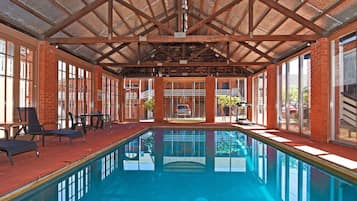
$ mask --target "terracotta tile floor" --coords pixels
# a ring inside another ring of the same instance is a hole
[[[167,124],[145,123],[129,123],[114,125],[112,129],[107,128],[102,130],[91,131],[87,134],[85,143],[80,139],[75,139],[71,145],[66,139],[63,139],[62,143],[59,143],[57,138],[50,138],[46,139],[46,146],[44,147],[39,146],[40,156],[38,159],[33,152],[18,155],[14,157],[14,166],[11,166],[5,154],[0,153],[0,196],[12,191],[39,178],[49,174],[64,167],[72,162],[80,159],[122,139],[126,138],[141,130],[154,125],[164,125],[187,126],[192,124]],[[352,160],[357,161],[357,149],[353,149],[332,144],[324,144],[312,142],[307,138],[302,137],[280,132],[270,132],[268,133],[289,139],[291,141],[284,143],[291,146],[302,145],[307,145]],[[228,124],[206,124],[193,124],[195,126],[209,127],[224,126],[232,126]],[[249,129],[255,130],[261,133],[264,128],[254,127]]]

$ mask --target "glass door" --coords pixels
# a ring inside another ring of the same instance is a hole
[[[127,89],[125,92],[125,121],[139,121],[139,90],[137,89]]]

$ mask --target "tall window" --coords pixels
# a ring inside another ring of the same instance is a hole
[[[92,110],[92,102],[91,104],[92,96],[92,87],[91,72],[82,68],[76,67],[75,65],[69,64],[63,61],[59,60],[58,63],[58,119],[59,127],[62,128],[69,126],[68,112],[70,112],[74,115],[86,113],[90,113]]]
[[[331,57],[332,71],[331,83],[332,85],[332,98],[333,106],[332,113],[331,117],[332,139],[350,143],[357,143],[357,67],[356,65],[357,53],[356,49],[357,45],[357,35],[355,31],[338,39],[331,42],[332,58]]]
[[[77,107],[76,100],[77,93],[76,82],[77,75],[76,70],[77,70],[76,66],[69,64],[68,85],[69,99],[68,104],[68,111],[75,115],[76,113],[77,115],[76,108]]]
[[[105,75],[103,75],[102,78],[102,113],[110,115],[111,120],[114,121],[118,116],[118,106],[117,108],[118,102],[118,90],[114,87],[118,86],[118,80]]]
[[[0,122],[12,122],[13,120],[13,91],[14,61],[13,63],[14,57],[14,45],[12,42],[0,39]]]
[[[263,72],[253,77],[253,121],[257,123],[257,124],[266,125],[267,119],[267,114],[266,110],[267,104],[267,72]]]
[[[279,101],[279,109],[278,113],[279,117],[279,124],[281,129],[285,129],[296,133],[300,133],[308,135],[310,134],[310,119],[311,97],[311,75],[310,54],[307,54],[294,58],[287,62],[282,64],[279,68],[278,75],[278,84],[279,88],[278,93]]]
[[[84,69],[80,68],[78,68],[78,72],[77,77],[78,75],[78,82],[77,80],[78,86],[77,100],[78,102],[77,106],[78,110],[78,114],[81,114],[86,113],[85,108],[85,91],[86,93],[85,84],[86,84],[85,81]]]
[[[21,46],[20,49],[20,80],[19,101],[19,106],[21,107],[32,106],[33,96],[33,51],[25,47]]]
[[[92,75],[90,71],[86,71],[86,79],[85,84],[86,82],[85,89],[86,89],[85,93],[86,93],[85,95],[86,99],[84,100],[86,100],[85,104],[86,110],[85,112],[87,113],[91,113],[92,111],[93,106],[92,99]]]
[[[67,96],[66,98],[67,90],[67,81],[66,76],[67,78],[66,71],[66,63],[62,61],[58,61],[58,119],[59,127],[61,128],[65,128],[66,126],[66,116]]]

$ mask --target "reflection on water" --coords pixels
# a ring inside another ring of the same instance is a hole
[[[227,200],[278,201],[357,201],[357,186],[326,173],[304,162],[277,150],[238,131],[188,130],[153,130],[135,138],[89,163],[84,165],[39,189],[17,200],[57,200],[61,201],[82,200],[162,200],[183,201],[212,200],[223,201]]]

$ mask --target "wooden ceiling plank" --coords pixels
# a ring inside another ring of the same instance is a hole
[[[64,7],[56,1],[54,0],[50,0],[51,3],[56,7],[64,12],[68,15],[71,15],[70,11]],[[79,19],[77,22],[81,25],[87,30],[95,36],[98,36],[95,30],[93,30],[90,26],[83,22]],[[108,43],[101,48],[100,49],[106,48],[108,46],[113,48],[112,44],[108,44]],[[90,49],[93,50],[93,49],[97,50],[94,52],[100,52],[102,56],[103,55],[102,51],[91,47]],[[80,1],[87,6],[89,5],[89,4],[83,0]],[[97,13],[94,9],[93,12],[96,16]],[[111,58],[108,58],[113,61],[115,61]],[[109,26],[105,24],[106,23],[103,23],[107,26]],[[64,31],[63,29],[62,31]],[[72,35],[71,37],[73,37]],[[89,47],[88,45],[87,47]]]
[[[322,36],[325,30],[315,24],[304,18],[292,11],[283,6],[278,3],[274,1],[268,0],[259,0],[263,3],[272,8],[276,10],[282,14],[294,20],[304,26],[307,27],[316,33]]]
[[[340,0],[342,1],[337,1],[330,6],[328,7],[320,13],[311,19],[311,23],[312,21],[313,23],[322,17],[326,14],[330,12],[332,10],[339,6],[346,1],[344,0]],[[279,43],[270,48],[268,52],[266,53],[270,53],[271,52],[278,47],[284,43],[285,42],[279,42]],[[306,27],[303,27],[299,29],[292,34],[296,34],[304,29]],[[255,60],[256,61],[257,61],[262,58],[260,57]]]
[[[217,10],[219,0],[214,0],[214,5],[211,12],[211,15],[215,13]],[[212,28],[208,27],[206,35],[210,35],[211,33],[211,29]],[[231,9],[230,7],[229,9]]]
[[[166,5],[165,0],[161,0],[164,10],[164,12],[167,19],[168,16],[168,10]],[[167,26],[169,27],[169,22],[167,22]]]
[[[239,43],[236,48],[229,54],[229,57],[231,57],[238,51],[241,46]]]
[[[145,13],[138,9],[132,5],[124,1],[121,1],[117,0],[117,2],[134,12],[136,14],[143,17],[148,20],[154,24],[160,29],[168,33],[173,35],[174,33],[174,31],[170,28],[161,23],[153,18],[149,16]]]
[[[53,35],[70,24],[76,21],[85,15],[92,11],[106,2],[108,0],[97,0],[90,4],[89,4],[83,8],[78,11],[74,13],[64,20],[58,23],[54,26],[45,32],[44,35],[45,37],[49,37]]]
[[[245,47],[254,51],[260,55],[266,58],[270,61],[272,61],[272,58],[268,55],[263,53],[256,48],[242,41],[238,43],[242,44]],[[226,31],[222,29],[221,29],[215,25],[211,23],[207,23],[207,26],[210,26],[220,33],[224,35],[228,35],[230,34]],[[190,13],[191,16],[197,19],[201,19],[202,21],[202,18],[193,14],[194,13]],[[229,26],[228,28],[230,28]]]
[[[247,6],[247,8],[242,12],[242,16],[237,22],[234,27],[232,31],[232,35],[233,34],[237,33],[240,26],[244,20],[245,18],[248,14],[249,10],[249,6]]]
[[[254,36],[246,35],[190,35],[183,38],[178,38],[174,36],[166,35],[148,35],[143,39],[139,36],[127,36],[129,37],[121,36],[115,36],[110,39],[106,37],[82,37],[60,38],[49,38],[48,41],[53,44],[85,44],[108,43],[120,43],[125,42],[134,43],[138,42],[147,43],[207,43],[230,42],[234,42],[257,41],[311,41],[316,40],[320,37],[317,35],[252,35]]]
[[[286,16],[283,18],[273,26],[267,34],[268,35],[270,35],[275,31],[290,18]],[[260,22],[272,9],[273,8],[268,7],[267,11],[265,12],[259,20],[254,26],[253,30],[258,26]],[[293,11],[296,12],[305,4],[306,4],[307,1],[304,1],[299,4],[299,5],[295,7]],[[239,59],[239,61],[243,61],[251,52],[251,50],[249,51]],[[258,41],[254,47],[257,48],[263,41]]]
[[[186,34],[190,34],[199,29],[206,24],[210,22],[215,18],[224,12],[228,10],[240,2],[242,1],[240,0],[233,0],[233,1],[229,3],[220,9],[216,12],[204,19],[203,19],[187,30]]]
[[[203,11],[204,9],[204,1],[206,0],[200,0],[200,10],[199,15],[200,17],[201,13],[205,12]]]
[[[225,17],[223,23],[224,21],[224,24],[228,24],[228,20],[232,12],[232,8],[228,10]],[[222,30],[224,27],[224,26],[222,23],[221,28]]]
[[[122,43],[115,48],[104,54],[99,58],[95,61],[98,63],[102,61],[106,58],[107,58],[111,55],[125,47],[129,45],[131,43]],[[154,30],[155,30],[156,26],[154,25],[153,25],[144,31],[138,34],[139,35],[145,35],[149,33]],[[175,17],[176,17],[176,14],[173,14],[169,16],[169,17],[162,20],[161,23],[167,23],[165,22],[169,21]]]
[[[17,0],[11,0],[14,4],[20,7],[28,12],[29,12],[40,19],[48,24],[52,25],[53,27],[55,24],[55,23],[48,19],[44,16],[33,9],[29,7],[23,3]],[[87,45],[83,45],[94,52],[98,54],[103,55],[103,53],[92,47]],[[63,30],[61,31],[66,35],[70,37],[74,37],[71,34]],[[68,50],[68,51],[72,52],[69,50]],[[74,52],[73,54],[75,54]],[[112,61],[114,61],[113,59]]]
[[[137,17],[139,20],[141,24],[144,29],[145,30],[146,30],[146,26],[144,24],[142,19],[140,15],[138,15],[135,11],[134,13]],[[130,2],[128,3],[127,4],[135,8],[133,5],[133,4],[132,0],[127,0]],[[119,0],[116,1],[119,2]]]

